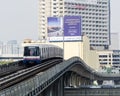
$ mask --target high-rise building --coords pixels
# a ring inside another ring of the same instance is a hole
[[[68,16],[74,15],[81,16],[82,18],[82,34],[88,36],[90,40],[90,45],[97,49],[108,49],[110,44],[110,0],[39,0],[39,20],[38,18],[39,24],[39,39],[42,40],[47,40],[47,17],[63,17],[67,15]]]

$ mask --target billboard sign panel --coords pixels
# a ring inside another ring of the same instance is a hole
[[[49,37],[58,36],[62,36],[63,35],[61,31],[63,27],[62,22],[62,18],[58,17],[48,17],[48,29],[47,27],[48,31],[48,35]]]
[[[48,17],[47,20],[47,25],[48,37],[48,41],[64,41],[62,40],[66,41],[79,40],[81,40],[81,17],[79,16],[65,16],[64,18],[62,17]]]
[[[64,19],[64,34],[65,40],[81,40],[81,17],[79,16],[65,16]]]
[[[48,17],[47,20],[47,25],[48,37],[49,41],[58,41],[62,40],[63,34],[63,18],[61,17]]]

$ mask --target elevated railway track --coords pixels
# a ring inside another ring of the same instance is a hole
[[[65,84],[64,80],[68,80],[64,77],[68,77],[65,74],[68,72],[76,72],[76,74],[84,78],[81,79],[85,79],[83,81],[86,79],[90,81],[90,79],[97,80],[102,80],[106,79],[108,80],[112,78],[116,79],[117,80],[120,76],[120,74],[114,74],[116,75],[110,74],[102,74],[98,72],[96,72],[91,68],[81,59],[77,57],[74,57],[67,60],[65,62],[61,62],[61,63],[50,68],[46,70],[41,71],[32,77],[24,81],[19,83],[14,86],[12,86],[6,89],[0,90],[0,95],[7,96],[40,96],[46,96],[44,93],[48,92],[49,95],[46,95],[49,96],[62,96],[64,95],[50,95],[49,93],[53,88],[54,87],[50,87],[53,85],[58,86],[54,88],[62,88],[67,87],[65,86],[61,86],[61,85]],[[59,90],[57,89],[52,91],[54,92],[52,93],[56,92],[56,94],[59,94]],[[58,83],[59,82],[55,83],[57,80],[61,82],[61,84],[57,85]],[[72,95],[72,94],[69,96],[80,96],[78,95]],[[68,94],[65,95],[68,96],[69,92],[69,90],[67,90]],[[90,96],[88,95],[79,95],[82,96]],[[99,95],[102,96],[110,96],[108,95]],[[92,96],[96,96],[98,95],[94,95]],[[118,96],[120,95],[116,95],[114,96]],[[60,85],[61,87],[58,87]],[[113,96],[115,95],[110,95]],[[94,73],[92,72],[94,71]],[[83,83],[85,83],[84,81]],[[117,92],[116,90],[115,92]],[[20,93],[21,92],[23,93]]]
[[[31,77],[32,76],[36,75],[34,74],[38,74],[38,73],[43,71],[49,68],[54,65],[58,64],[64,60],[61,59],[54,59],[47,61],[43,63],[37,65],[23,70],[21,70],[13,74],[0,78],[0,90],[2,90],[6,88],[10,87],[10,86],[20,82],[21,81],[22,81]]]
[[[26,68],[23,64],[19,63],[23,60],[19,60],[21,61],[18,61],[6,64],[2,65],[0,65],[0,78],[7,75],[17,72],[19,70],[25,69]]]

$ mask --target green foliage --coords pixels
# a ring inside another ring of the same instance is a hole
[[[111,67],[107,67],[107,73],[111,73],[112,69]]]
[[[0,61],[0,65],[12,63],[13,61],[14,60],[10,60],[6,61]]]

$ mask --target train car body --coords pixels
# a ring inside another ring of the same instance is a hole
[[[40,62],[46,59],[57,57],[58,57],[62,58],[63,56],[63,51],[60,47],[52,45],[46,44],[31,44],[24,46],[23,63],[26,64],[37,64],[42,63]]]

